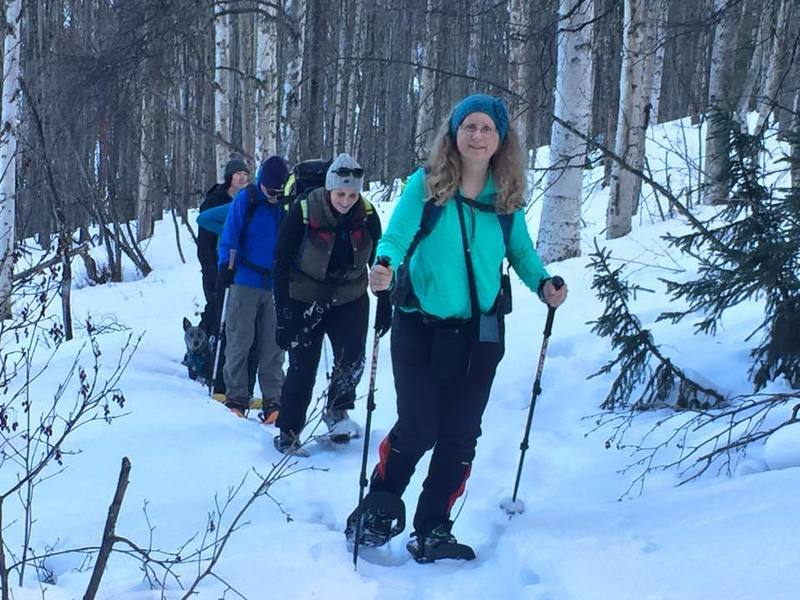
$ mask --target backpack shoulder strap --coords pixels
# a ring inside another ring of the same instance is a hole
[[[244,220],[240,234],[239,243],[239,248],[242,249],[246,238],[247,231],[256,211],[257,205],[257,199],[255,185],[250,184],[246,187],[248,200]]]
[[[504,243],[507,249],[513,223],[514,213],[498,213],[497,215],[502,231],[503,235]]]
[[[309,215],[308,202],[307,195],[299,200],[302,216],[302,220],[304,225],[308,226],[309,220]]]
[[[436,204],[435,198],[431,197],[425,201],[419,227],[409,246],[405,256],[403,262],[407,264],[417,247],[424,237],[431,233],[442,213],[443,207]]]
[[[362,196],[362,204],[366,215],[368,216],[374,213],[374,207],[371,202]]]

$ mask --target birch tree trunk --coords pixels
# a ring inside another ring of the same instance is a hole
[[[138,190],[136,204],[137,232],[137,241],[142,241],[153,236],[154,214],[152,188],[154,181],[153,165],[154,131],[153,99],[146,92],[142,95],[141,104],[141,139],[139,165]]]
[[[657,9],[657,14],[655,28],[655,40],[657,45],[653,59],[652,74],[652,87],[650,97],[650,113],[649,122],[656,125],[659,121],[659,114],[664,63],[667,41],[666,33],[669,8],[669,0],[660,0]]]
[[[21,38],[20,25],[21,0],[13,0],[7,3],[5,18],[5,29],[2,94],[2,131],[0,135],[0,321],[11,317],[11,284],[13,273],[13,254],[15,247],[16,164],[17,137],[19,124],[19,67]]]
[[[623,51],[620,81],[620,95],[615,146],[615,153],[624,159],[632,168],[641,169],[644,160],[647,113],[646,106],[649,100],[651,87],[647,77],[652,74],[648,64],[652,65],[653,61],[648,59],[654,48],[654,39],[651,12],[647,0],[624,0]],[[611,168],[609,196],[606,224],[606,239],[619,238],[629,233],[641,190],[641,179],[615,161]]]
[[[583,139],[554,122],[551,133],[550,156],[550,168],[538,235],[538,251],[542,259],[547,263],[580,255],[580,225],[583,169],[586,157],[586,145]],[[594,17],[594,0],[561,0],[559,7],[559,29],[557,41],[558,66],[555,93],[555,115],[571,124],[582,133],[590,136],[593,91],[592,86],[592,21]]]
[[[256,120],[259,114],[267,111],[270,107],[267,103],[263,104],[259,103],[258,86],[251,75],[257,74],[256,55],[259,35],[257,22],[264,19],[262,15],[243,14],[239,16],[240,45],[239,68],[241,74],[236,75],[240,83],[242,148],[247,155],[255,157],[257,149]],[[270,6],[265,6],[264,10],[273,10]],[[272,71],[273,76],[277,73],[277,69]]]
[[[517,95],[511,102],[510,110],[512,121],[519,135],[522,147],[525,153],[529,167],[535,159],[535,148],[533,149],[534,157],[530,159],[530,141],[528,133],[528,127],[529,115],[528,106],[533,105],[533,99],[529,98],[530,86],[530,70],[528,66],[530,9],[531,3],[527,0],[509,0],[509,89]]]
[[[230,73],[231,31],[232,25],[231,21],[232,15],[226,15],[219,17],[215,17],[214,23],[215,43],[215,72],[214,83],[215,131],[218,136],[227,141],[231,141],[231,122]],[[229,151],[225,144],[217,142],[215,148],[216,174],[224,173],[224,165],[229,159]]]
[[[264,9],[269,13],[270,19],[258,14],[256,25],[256,77],[258,81],[255,116],[256,128],[256,155],[257,162],[277,153],[278,110],[280,105],[280,94],[277,63],[278,43],[277,10],[273,7],[265,5]]]
[[[790,166],[791,182],[791,186],[794,190],[796,194],[800,192],[800,89],[795,94],[793,105],[793,114],[791,124],[790,148],[791,168]]]
[[[759,25],[756,35],[754,51],[750,61],[747,74],[737,106],[737,120],[741,123],[743,131],[747,132],[747,116],[750,110],[754,92],[763,70],[764,60],[770,37],[770,29],[772,14],[769,3],[761,7],[761,15],[759,21]]]
[[[281,138],[283,146],[282,155],[292,162],[299,159],[301,104],[301,82],[303,75],[303,53],[305,32],[306,0],[287,0],[284,5],[284,14],[294,32],[287,43],[286,52],[287,67],[285,84],[288,90],[284,99],[285,121],[285,128]]]
[[[425,156],[430,142],[435,134],[435,101],[436,73],[432,68],[423,68],[420,75],[419,98],[415,137],[416,141],[415,153],[418,158]],[[439,40],[442,2],[438,0],[427,0],[426,10],[427,14],[425,36],[421,48],[419,63],[426,67],[431,67],[435,66],[437,44]]]
[[[777,100],[778,88],[783,69],[783,57],[786,51],[786,40],[791,11],[790,0],[781,0],[773,34],[772,45],[766,68],[766,85],[763,93],[759,94],[757,102],[758,117],[756,125],[756,131],[762,130]]]
[[[705,142],[706,153],[704,167],[705,177],[703,199],[703,204],[719,204],[727,201],[730,189],[729,167],[730,163],[729,132],[730,120],[725,116],[732,116],[732,106],[727,91],[727,82],[733,55],[736,26],[734,11],[728,4],[727,0],[715,0],[715,12],[718,16],[712,49],[711,67],[709,73],[709,89],[706,115],[707,123]]]

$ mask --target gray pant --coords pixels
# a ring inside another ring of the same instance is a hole
[[[258,363],[258,378],[263,400],[279,400],[284,378],[283,368],[284,354],[275,341],[276,317],[272,291],[234,284],[230,288],[227,306],[225,327],[226,335],[225,363],[223,373],[229,401],[235,402],[248,399],[248,353],[256,335],[258,335],[259,358]]]

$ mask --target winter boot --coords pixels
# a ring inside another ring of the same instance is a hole
[[[425,534],[413,533],[406,547],[417,563],[427,563],[446,558],[462,560],[472,560],[476,557],[474,551],[467,545],[459,543],[451,532],[452,522],[448,521],[435,527]]]
[[[390,539],[403,531],[405,527],[405,507],[401,498],[388,492],[371,492],[363,499],[361,514],[361,527],[359,533],[357,525],[358,507],[348,518],[345,533],[348,542],[354,544],[358,534],[360,546],[377,547],[386,544]]]
[[[359,425],[349,418],[347,409],[332,409],[323,414],[322,418],[329,430],[329,439],[335,443],[347,443],[352,439],[361,436],[361,429]]]
[[[246,417],[248,411],[250,407],[250,403],[249,399],[245,398],[227,398],[225,404],[228,409],[235,414],[240,417]]]
[[[310,456],[309,452],[300,446],[294,434],[282,432],[274,437],[274,443],[275,447],[280,453],[297,457],[301,457],[305,458]]]
[[[274,424],[278,416],[280,408],[280,402],[276,399],[265,399],[262,404],[262,410],[259,414],[262,424],[267,425]]]

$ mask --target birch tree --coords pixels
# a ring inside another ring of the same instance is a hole
[[[442,0],[427,0],[426,9],[426,22],[425,35],[420,45],[419,63],[423,66],[419,75],[419,99],[416,123],[416,147],[415,152],[418,158],[426,155],[428,145],[435,133],[435,104],[436,72],[431,68],[424,68],[434,66],[435,55],[440,35]]]
[[[654,38],[650,7],[647,0],[625,0],[621,73],[620,78],[620,94],[615,145],[615,153],[624,159],[632,167],[640,169],[644,160],[647,111],[646,107],[649,100],[651,87],[647,77],[653,73],[648,69],[649,57],[654,49]],[[641,191],[641,179],[615,162],[611,166],[610,188],[606,222],[606,239],[614,239],[628,234],[631,229],[632,216],[636,209]]]
[[[256,128],[256,152],[257,160],[261,160],[278,152],[276,134],[278,127],[278,109],[280,105],[280,96],[277,55],[278,51],[277,10],[272,6],[267,5],[264,9],[270,16],[257,15],[256,32],[256,77],[258,81],[255,116]]]
[[[303,53],[305,32],[306,0],[286,0],[284,7],[284,18],[288,21],[291,32],[286,38],[285,55],[287,64],[285,85],[287,89],[284,101],[284,109],[285,113],[284,128],[281,138],[282,144],[281,155],[292,161],[299,158],[301,115],[301,85],[303,69]]]
[[[669,0],[659,0],[656,11],[655,37],[656,49],[652,59],[653,61],[651,83],[649,122],[655,124],[659,122],[659,115],[662,83],[664,68],[664,62],[667,42],[666,35],[669,6]]]
[[[0,321],[11,317],[11,283],[13,272],[13,255],[15,247],[16,176],[17,139],[19,123],[18,111],[20,90],[19,83],[19,65],[21,40],[20,23],[21,0],[12,0],[6,5],[2,97],[2,132],[0,132]]]
[[[154,144],[155,128],[153,110],[153,100],[150,94],[144,93],[141,99],[141,140],[139,162],[138,190],[136,203],[137,231],[137,240],[142,241],[153,236],[154,224],[154,210],[152,194],[152,188],[155,182],[153,163],[154,155]]]
[[[743,131],[747,131],[747,115],[750,109],[754,93],[763,71],[764,59],[770,39],[770,28],[772,13],[770,5],[761,6],[761,14],[758,28],[756,33],[754,50],[750,60],[746,78],[742,88],[736,110],[737,114],[737,119],[741,124]]]
[[[216,16],[214,22],[215,45],[214,98],[215,131],[217,136],[229,142],[231,138],[230,69],[232,15],[227,14],[220,16]],[[223,173],[225,164],[229,158],[229,150],[225,144],[217,140],[215,161],[217,174]]]
[[[550,150],[550,168],[538,235],[538,252],[546,263],[580,255],[580,228],[582,185],[582,177],[586,156],[586,144],[581,138],[555,122],[552,127]],[[561,0],[559,7],[559,28],[557,40],[558,63],[555,92],[555,115],[586,135],[590,135],[593,90],[592,85],[592,34],[594,14],[594,0]]]
[[[782,0],[779,5],[778,13],[772,35],[772,45],[766,67],[765,80],[766,84],[762,94],[757,98],[758,116],[756,126],[756,132],[764,127],[777,99],[778,88],[782,74],[783,58],[786,51],[786,41],[791,9],[790,0]]]
[[[531,9],[531,3],[527,0],[510,0],[508,8],[509,14],[509,82],[509,89],[517,95],[512,98],[510,109],[511,117],[519,136],[529,166],[535,161],[535,148],[533,149],[534,157],[530,159],[528,127],[528,106],[532,101],[529,97],[530,82],[528,62],[529,42],[530,36],[528,35]],[[523,100],[528,99],[527,105]]]
[[[736,29],[736,21],[733,7],[729,5],[728,0],[715,0],[714,7],[717,18],[712,49],[711,64],[709,72],[708,97],[706,115],[708,123],[706,128],[705,145],[706,153],[704,167],[705,180],[703,194],[703,204],[726,203],[730,189],[729,166],[729,120],[723,116],[732,114],[732,107],[727,91],[727,81],[733,59],[734,44]]]

